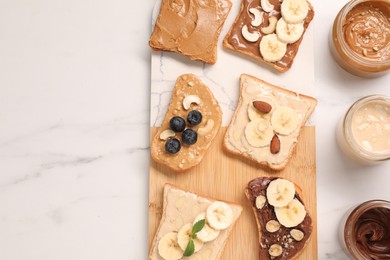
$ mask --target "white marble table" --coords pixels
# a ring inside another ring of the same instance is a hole
[[[150,51],[147,44],[150,33],[150,19],[154,0],[140,2],[117,0],[52,1],[0,0],[0,259],[9,260],[37,259],[41,260],[78,259],[147,259],[147,214],[149,151]],[[319,259],[345,259],[337,240],[337,225],[344,212],[352,205],[373,198],[390,199],[390,163],[374,167],[360,167],[346,160],[340,153],[335,142],[335,126],[341,115],[352,102],[362,96],[374,93],[390,95],[390,75],[377,79],[366,80],[349,75],[337,67],[328,50],[328,35],[334,16],[346,1],[326,0],[311,0],[317,12],[314,23],[315,31],[315,89],[319,104],[317,108],[317,171]]]

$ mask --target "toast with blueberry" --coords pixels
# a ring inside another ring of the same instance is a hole
[[[176,172],[181,173],[191,168],[200,163],[220,128],[222,121],[222,111],[217,101],[207,86],[201,82],[199,78],[192,74],[185,74],[178,77],[173,91],[171,100],[166,114],[161,126],[151,141],[151,156],[153,160],[166,166]]]

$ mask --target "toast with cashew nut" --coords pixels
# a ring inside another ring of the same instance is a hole
[[[178,77],[173,91],[171,100],[166,114],[161,126],[154,137],[151,142],[151,156],[154,161],[165,165],[172,170],[179,173],[183,172],[191,168],[200,163],[220,128],[222,121],[222,111],[217,101],[207,86],[201,82],[199,78],[192,74],[185,74]]]
[[[242,0],[240,12],[223,42],[223,46],[234,51],[236,51],[268,65],[281,72],[284,72],[291,68],[295,57],[297,53],[305,32],[314,16],[314,11],[313,7],[308,1],[304,0]]]
[[[242,74],[240,78],[240,97],[233,117],[224,138],[224,146],[227,151],[242,157],[253,161],[261,166],[267,167],[273,170],[283,170],[291,157],[301,131],[307,120],[314,110],[317,103],[316,99],[312,97],[303,95],[274,85],[246,74]]]
[[[275,178],[262,177],[251,180],[245,190],[245,194],[253,210],[259,234],[259,242],[260,246],[259,253],[259,259],[295,259],[301,254],[308,243],[313,230],[312,219],[303,202],[301,189],[291,181],[280,178]]]

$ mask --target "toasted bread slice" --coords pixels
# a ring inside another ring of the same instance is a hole
[[[286,53],[281,60],[275,62],[271,62],[264,60],[260,52],[259,45],[262,38],[265,34],[260,30],[269,25],[269,17],[274,16],[279,20],[281,16],[280,9],[282,1],[276,0],[270,0],[270,4],[274,5],[274,10],[270,13],[264,11],[261,6],[260,0],[242,0],[240,12],[227,35],[224,37],[223,46],[229,49],[248,56],[262,63],[266,64],[279,71],[284,72],[290,69],[293,63],[294,59],[298,52],[299,47],[303,39],[305,32],[314,16],[314,8],[308,1],[309,10],[307,15],[303,22],[304,31],[300,39],[293,43],[287,45],[287,49]],[[243,25],[247,25],[250,31],[258,32],[260,34],[260,38],[255,42],[248,42],[243,36],[241,32]],[[256,8],[262,13],[263,19],[262,23],[256,27],[251,25],[251,15],[248,10],[251,8]]]
[[[206,152],[219,130],[222,122],[222,111],[217,101],[207,86],[203,84],[199,78],[192,74],[184,74],[177,79],[172,95],[168,110],[161,126],[154,137],[151,142],[151,156],[157,162],[165,165],[176,172],[181,173],[200,163]],[[189,145],[185,144],[182,140],[182,132],[176,132],[174,136],[164,137],[163,131],[170,130],[170,121],[174,116],[179,116],[186,121],[186,127],[194,130],[197,134],[197,140],[195,144]],[[170,138],[176,138],[181,144],[181,149],[175,154],[169,153],[166,149],[166,143]],[[201,112],[202,116],[200,124],[193,126],[187,121],[187,117],[191,110],[197,110]]]
[[[312,113],[317,103],[316,99],[276,86],[246,74],[242,74],[240,80],[240,94],[239,101],[232,119],[224,138],[224,146],[227,151],[253,161],[262,166],[268,167],[274,170],[283,170],[286,166],[297,142],[301,130]],[[275,111],[279,110],[278,114],[281,109],[292,111],[296,120],[296,127],[292,129],[286,129],[292,131],[288,134],[278,122],[277,125],[277,116]],[[253,101],[261,101],[271,106],[272,110],[267,113],[263,113],[253,107]],[[253,136],[248,136],[248,129],[255,121],[264,124],[253,130]]]
[[[165,184],[164,188],[163,199],[162,217],[151,247],[149,255],[149,260],[158,260],[163,259],[160,254],[159,249],[159,243],[164,235],[171,232],[177,233],[183,226],[189,223],[193,224],[198,215],[206,212],[209,206],[217,200],[206,197],[199,196],[184,190],[182,190],[169,184]],[[239,217],[242,211],[242,207],[237,204],[225,202],[231,208],[233,217],[232,221],[229,227],[220,231],[217,237],[213,240],[208,242],[204,242],[201,248],[191,256],[191,259],[221,259],[225,245],[229,236],[233,229],[236,221]]]
[[[149,42],[150,47],[156,50],[163,50],[176,52],[188,57],[193,60],[199,60],[206,63],[212,64],[216,63],[217,57],[217,46],[218,40],[222,27],[231,8],[232,3],[228,0],[192,1],[176,1],[162,0],[161,9]]]
[[[302,222],[293,227],[285,227],[279,222],[274,210],[274,206],[269,204],[269,199],[267,196],[267,189],[270,183],[278,178],[259,177],[249,182],[247,187],[245,190],[245,194],[250,203],[253,210],[257,225],[259,234],[259,245],[260,243],[259,259],[294,259],[303,252],[310,238],[312,231],[312,220],[309,213],[306,208],[306,214]],[[277,244],[282,250],[280,256],[271,256],[269,251],[271,246]],[[295,194],[294,198],[304,205],[301,194],[301,190],[295,183]],[[267,228],[267,223],[271,220],[276,221],[280,225],[279,229],[271,226],[274,230]],[[258,196],[264,196],[265,200],[263,205],[255,203]]]

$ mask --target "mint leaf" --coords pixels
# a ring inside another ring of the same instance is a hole
[[[192,229],[192,233],[194,234],[200,231],[201,231],[205,224],[205,219],[201,219],[203,220],[198,220],[200,221],[196,222]]]
[[[195,249],[194,243],[192,239],[190,239],[186,248],[183,255],[186,256],[190,256],[194,253]]]

